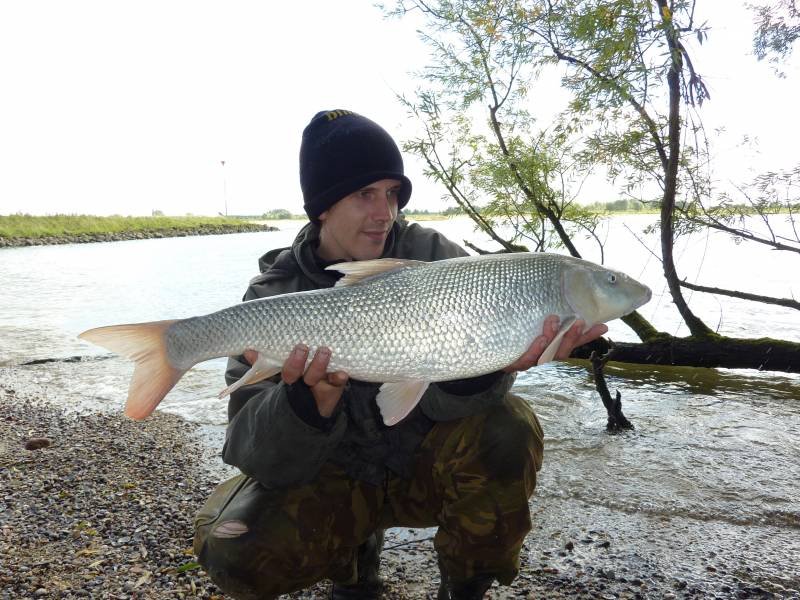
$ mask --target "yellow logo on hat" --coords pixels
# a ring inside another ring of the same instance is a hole
[[[352,111],[348,110],[336,110],[327,112],[327,117],[328,121],[332,121],[342,116],[356,114]]]

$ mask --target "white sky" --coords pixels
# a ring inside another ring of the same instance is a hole
[[[303,212],[296,167],[301,131],[313,114],[322,109],[348,108],[373,118],[401,141],[414,131],[394,93],[414,91],[412,71],[421,69],[427,56],[410,20],[386,20],[370,0],[294,0],[290,2],[181,0],[123,2],[116,0],[0,0],[0,214],[31,213],[149,214],[155,208],[169,214],[215,214],[228,208],[229,214],[260,214],[275,207]],[[800,60],[786,66],[787,79],[777,79],[768,66],[750,56],[751,15],[736,3],[719,0],[701,0],[713,29],[708,42],[694,50],[695,65],[711,90],[712,100],[702,108],[707,127],[726,126],[730,133],[714,136],[717,172],[721,180],[746,178],[748,169],[787,168],[799,161],[795,148],[800,132],[796,108],[800,90]],[[421,164],[406,156],[407,172],[416,185],[410,208],[440,209],[442,191],[423,181]],[[599,186],[583,190],[587,201],[613,199],[609,191]],[[760,155],[737,145],[745,132],[758,139]]]

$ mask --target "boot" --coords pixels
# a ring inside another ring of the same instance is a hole
[[[364,543],[359,546],[357,556],[357,581],[353,584],[340,584],[334,582],[331,591],[331,600],[378,600],[385,584],[379,573],[380,555],[384,540],[384,530],[376,530]]]
[[[462,582],[456,582],[450,581],[445,572],[440,561],[439,564],[441,577],[441,581],[437,596],[437,600],[482,600],[494,581],[494,577],[490,575],[478,575]]]

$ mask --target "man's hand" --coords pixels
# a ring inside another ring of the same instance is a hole
[[[560,327],[559,320],[556,315],[550,315],[545,319],[542,335],[536,337],[527,351],[516,361],[503,370],[509,373],[517,371],[524,371],[536,365],[540,356],[555,337]],[[579,319],[564,335],[554,356],[554,360],[562,360],[568,358],[574,349],[599,337],[608,331],[608,327],[604,324],[593,325],[586,333],[581,333],[585,323]]]
[[[322,347],[318,349],[307,369],[305,367],[309,352],[309,348],[302,344],[298,344],[283,364],[282,373],[282,380],[288,384],[292,384],[302,377],[304,382],[311,390],[316,401],[318,410],[322,417],[330,417],[340,400],[349,376],[343,371],[326,373],[331,355],[329,348]],[[257,353],[251,349],[244,352],[245,359],[252,364],[257,359]]]

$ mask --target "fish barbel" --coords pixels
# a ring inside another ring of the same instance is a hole
[[[329,371],[346,371],[351,378],[382,383],[377,399],[385,424],[394,425],[409,413],[432,382],[474,377],[501,369],[518,360],[542,330],[545,317],[553,313],[560,318],[561,329],[539,360],[539,365],[552,359],[565,332],[580,318],[588,327],[623,316],[650,300],[651,290],[623,273],[580,259],[551,253],[518,253],[462,257],[434,262],[388,259],[340,263],[327,268],[345,273],[335,287],[255,299],[206,315],[186,319],[99,327],[78,336],[136,361],[124,414],[141,420],[151,413],[185,372],[199,362],[219,357],[239,355],[249,349],[258,351],[258,359],[241,379],[220,394],[220,398],[243,386],[278,374],[296,343],[309,346],[309,363],[318,347],[331,348]]]

